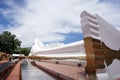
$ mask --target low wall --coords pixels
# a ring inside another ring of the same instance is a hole
[[[5,67],[0,71],[0,80],[5,80],[6,78],[12,70],[14,66],[15,65],[9,65]],[[4,64],[5,64],[5,63],[4,62]]]
[[[80,66],[85,67],[86,67],[86,60],[40,60],[43,62],[54,63],[66,65],[75,66],[79,66],[80,63]]]
[[[0,80],[6,80],[6,79],[10,73],[13,69],[14,67],[18,62],[19,61],[15,61],[14,63],[9,62],[5,62],[0,64],[1,65],[0,68],[1,68],[0,73]]]

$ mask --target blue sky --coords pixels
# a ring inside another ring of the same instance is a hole
[[[114,26],[115,26],[116,29],[120,30],[120,22],[119,24],[120,18],[120,10],[119,12],[120,4],[119,6],[120,0],[91,0],[91,2],[88,0],[50,0],[52,1],[46,0],[0,0],[0,33],[7,30],[18,36],[16,37],[22,41],[22,47],[26,47],[31,46],[35,38],[36,39],[37,38],[46,44],[49,43],[62,43],[67,44],[73,42],[78,41],[83,39],[83,36],[81,28],[80,18],[80,14],[84,9],[92,14],[96,13],[103,17],[105,19]]]

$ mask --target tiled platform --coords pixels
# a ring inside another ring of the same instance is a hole
[[[42,68],[43,68],[50,72],[54,74],[59,74],[57,75],[66,77],[66,80],[70,79],[68,80],[85,80],[85,71],[84,67],[71,66],[67,65],[56,64],[52,63],[40,62],[36,62],[36,65],[41,67]],[[68,78],[68,79],[67,79],[67,78]]]

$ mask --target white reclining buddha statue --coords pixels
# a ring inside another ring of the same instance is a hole
[[[92,15],[85,11],[84,10],[81,14],[81,21],[84,38],[85,39],[77,42],[76,42],[65,45],[63,45],[51,48],[44,48],[44,45],[37,39],[35,40],[33,45],[31,49],[31,53],[30,55],[45,54],[54,53],[59,54],[63,53],[78,52],[82,52],[86,54],[87,65],[86,70],[90,78],[93,80],[97,79],[97,75],[96,77],[97,71],[99,69],[105,69],[106,71],[106,76],[111,80],[120,78],[120,68],[119,70],[120,64],[120,32],[116,29],[113,27],[107,22],[98,15],[97,14],[93,15]]]

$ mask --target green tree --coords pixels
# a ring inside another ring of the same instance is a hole
[[[15,51],[16,54],[25,54],[23,55],[28,56],[30,52],[30,48],[29,47],[27,48],[19,48],[16,50]]]
[[[5,31],[1,34],[0,35],[0,51],[5,52],[11,54],[13,54],[17,48],[19,48],[21,44],[21,41],[18,40],[15,35],[14,35],[7,31]]]
[[[28,56],[30,52],[30,48],[21,48],[22,55],[23,54],[26,56]]]
[[[18,54],[25,54],[23,55],[28,56],[30,52],[30,48],[17,48],[19,49],[15,50],[15,53]]]

